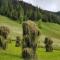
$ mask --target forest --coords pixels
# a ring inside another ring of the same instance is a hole
[[[52,22],[60,24],[60,13],[59,15],[60,12],[53,12],[47,11],[37,7],[38,6],[34,6],[31,4],[29,4],[25,2],[17,0],[0,0],[0,15],[3,15],[8,17],[12,19],[20,22],[20,23],[24,21],[29,20],[36,21],[41,20],[45,22],[51,22],[54,23]]]

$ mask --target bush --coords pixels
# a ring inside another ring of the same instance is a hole
[[[24,48],[22,51],[22,56],[23,58],[28,60],[32,58],[33,56],[33,52],[31,48]]]
[[[53,51],[53,47],[52,46],[53,42],[50,38],[46,37],[44,42],[45,44],[46,52],[52,52]]]
[[[35,56],[37,45],[38,44],[34,42],[33,44],[32,42],[32,48],[34,56]]]
[[[19,36],[17,36],[16,39],[16,45],[14,46],[19,47],[20,46],[20,42],[21,40]]]
[[[24,37],[23,42],[23,46],[24,48],[27,47],[31,48],[32,44],[30,43],[32,43],[31,38],[27,35],[25,36]]]
[[[25,21],[22,26],[23,28],[23,35],[32,35],[34,33],[37,37],[40,33],[40,32],[36,24],[32,21],[28,20],[29,21]]]
[[[9,28],[5,26],[0,26],[0,36],[3,36],[5,39],[9,36],[8,35],[10,32]]]

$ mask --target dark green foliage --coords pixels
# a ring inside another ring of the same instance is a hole
[[[8,27],[4,26],[0,26],[0,36],[2,36],[6,39],[7,38],[10,31]]]
[[[7,44],[7,40],[6,40],[8,36],[8,35],[10,32],[9,28],[5,26],[0,26],[0,47],[4,49],[5,51]]]
[[[29,47],[30,49],[32,45],[31,41],[31,38],[27,35],[25,36],[24,37],[23,42],[23,46],[24,48]]]
[[[39,36],[39,31],[35,23],[34,22],[29,20],[29,21],[24,22],[23,25],[23,38],[22,49],[23,51],[22,52],[23,54],[21,55],[25,58],[23,59],[28,58],[28,60],[33,57],[34,58],[36,54],[37,42],[36,38]]]
[[[44,42],[45,44],[46,52],[52,52],[53,50],[53,46],[52,48],[53,41],[50,39],[46,37]]]
[[[25,60],[31,60],[31,59],[33,56],[33,52],[31,48],[24,48],[22,51],[22,56],[24,59]]]
[[[21,40],[19,36],[17,36],[16,39],[16,45],[14,46],[19,47],[20,46],[20,42]]]
[[[0,0],[0,14],[3,15],[7,16],[15,20],[18,20],[21,24],[23,21],[30,20],[36,21],[42,19],[42,21],[47,22],[49,22],[60,23],[60,17],[58,16],[60,16],[58,12],[56,13],[43,10],[37,7],[33,6],[32,5],[22,1],[14,0]]]
[[[38,43],[33,42],[32,44],[33,56],[34,58],[36,54],[37,44]]]
[[[22,24],[23,30],[23,36],[25,35],[29,35],[32,39],[35,35],[36,36],[40,35],[40,32],[38,28],[37,27],[37,26],[33,21],[30,20],[23,22],[23,26]],[[34,40],[34,39],[33,38],[33,40]]]
[[[24,59],[25,60],[31,60],[31,59],[33,56],[32,44],[31,39],[28,35],[26,35],[22,38],[25,38],[23,39],[22,48],[22,56]]]

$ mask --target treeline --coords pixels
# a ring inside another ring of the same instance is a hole
[[[18,21],[26,20],[30,20],[28,19],[35,20],[39,20],[40,19],[40,15],[41,15],[39,11],[36,11],[40,9],[36,8],[29,4],[25,3],[21,1],[13,0],[0,0],[0,14],[3,15],[7,16],[15,20],[20,20]],[[37,14],[38,12],[38,16]]]
[[[16,0],[0,0],[0,14],[5,16],[9,16],[7,17],[11,18],[15,20],[19,20],[21,22],[27,20],[32,20],[37,21],[41,19],[43,20],[41,21],[48,22],[52,22],[59,23],[60,25],[60,16],[59,16],[55,13],[53,12],[45,11],[41,9],[30,4],[26,3],[22,1]]]

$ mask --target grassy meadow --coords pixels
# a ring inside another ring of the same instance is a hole
[[[54,41],[53,46],[55,50],[52,52],[45,52],[45,49],[43,48],[37,48],[37,52],[36,50],[38,60],[60,60],[60,25],[54,23],[50,23],[46,22],[48,23],[41,22],[40,26],[41,24],[41,31],[40,29],[41,33],[41,34],[39,38],[38,43],[39,46],[44,47],[44,44],[43,44],[45,36],[51,37],[53,41]],[[19,24],[18,20],[16,23],[16,21],[12,21],[12,20],[6,17],[2,16],[0,16],[0,26],[3,25],[9,27],[10,31],[11,31],[8,37],[8,40],[15,40],[16,38],[16,36],[20,36],[22,39],[22,24]],[[23,60],[21,56],[21,50],[22,52],[21,46],[17,48],[16,46],[15,48],[15,41],[10,41],[12,42],[7,45],[7,49],[6,50],[2,50],[0,47],[0,60]]]

